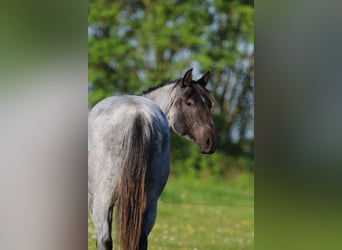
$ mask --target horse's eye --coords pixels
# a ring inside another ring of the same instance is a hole
[[[192,106],[194,104],[192,100],[187,100],[186,103],[187,106]]]
[[[207,107],[208,105],[209,111],[212,107],[212,103],[210,101],[206,101]]]

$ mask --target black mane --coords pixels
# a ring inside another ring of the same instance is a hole
[[[194,84],[197,82],[193,81],[192,81],[191,85],[193,89],[193,91],[196,91],[200,96],[204,97],[205,100],[209,108],[211,108],[212,104],[214,101],[214,99],[209,90],[199,84]],[[182,78],[178,78],[178,79],[166,81],[161,83],[156,86],[148,88],[148,89],[143,91],[139,96],[145,95],[157,89],[170,84],[175,84],[179,82]]]
[[[159,84],[157,86],[151,87],[146,90],[145,90],[140,94],[138,95],[144,95],[149,93],[157,89],[170,84],[176,83],[181,79],[183,78],[178,78],[180,79],[170,80],[166,81]]]

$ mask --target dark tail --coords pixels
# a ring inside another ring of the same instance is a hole
[[[151,131],[147,122],[141,114],[138,114],[132,123],[127,125],[125,129],[124,139],[122,149],[123,155],[121,165],[121,178],[119,182],[117,191],[115,195],[116,213],[116,217],[117,221],[116,226],[116,231],[122,250],[136,250],[139,248],[139,244],[143,214],[145,209],[146,202],[145,181],[145,177],[148,159],[150,144],[150,131]]]

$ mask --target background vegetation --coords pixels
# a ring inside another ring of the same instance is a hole
[[[231,167],[252,170],[253,166],[253,149],[254,137],[253,133],[254,115],[253,109],[254,73],[254,48],[253,1],[227,1],[223,0],[189,1],[170,0],[162,1],[128,1],[90,0],[88,17],[89,65],[89,103],[90,107],[105,97],[118,94],[129,94],[140,93],[145,89],[165,81],[181,77],[187,69],[194,67],[194,78],[199,77],[208,70],[212,73],[210,82],[208,87],[216,99],[213,115],[220,140],[220,147],[217,153],[211,156],[202,156],[198,154],[196,146],[182,138],[173,135],[172,142],[172,174],[177,175],[226,175]]]
[[[207,71],[211,71],[211,78],[208,86],[216,100],[212,113],[220,141],[220,146],[214,155],[201,155],[196,145],[172,134],[171,161],[171,177],[161,198],[156,226],[150,239],[152,249],[252,249],[254,244],[253,224],[253,193],[254,99],[254,40],[253,1],[223,0],[190,1],[178,0],[153,1],[149,0],[132,1],[89,0],[88,17],[89,103],[89,108],[107,96],[122,94],[134,94],[165,81],[181,77],[189,68],[193,68],[194,78],[198,78]],[[89,249],[94,246],[94,234],[92,224],[89,220]],[[223,204],[234,204],[227,207]]]

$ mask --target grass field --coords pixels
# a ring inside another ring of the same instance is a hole
[[[197,180],[182,178],[175,179],[170,178],[158,204],[158,213],[156,223],[149,237],[149,249],[154,250],[182,250],[190,249],[205,250],[236,249],[254,249],[254,180],[253,176],[247,173],[242,173],[229,180],[215,179],[209,179]],[[95,235],[93,226],[90,217],[88,217],[88,250],[95,250]]]

